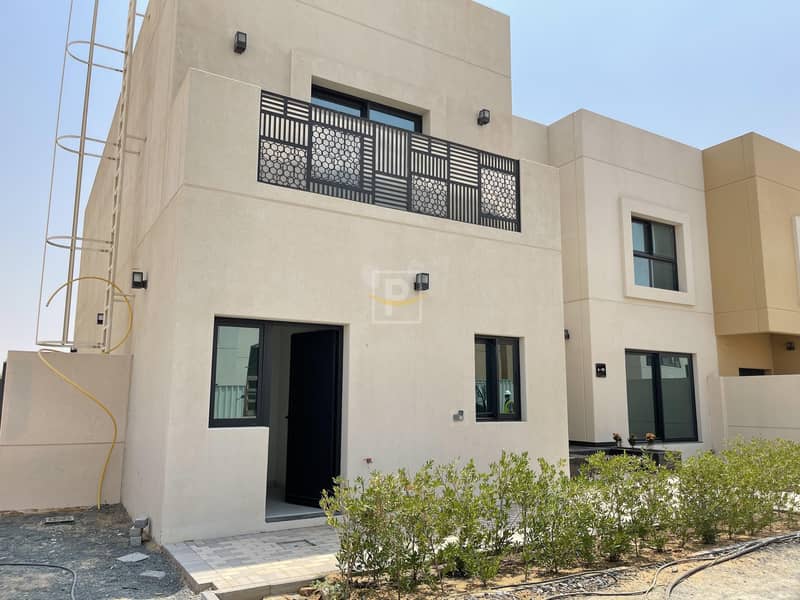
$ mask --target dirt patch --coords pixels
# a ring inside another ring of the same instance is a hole
[[[48,563],[72,568],[77,574],[76,598],[96,600],[132,600],[162,598],[173,600],[190,600],[198,598],[185,587],[177,570],[157,545],[151,543],[137,548],[129,547],[128,530],[131,521],[122,507],[117,505],[100,509],[83,509],[58,513],[0,514],[0,563],[19,562]],[[0,571],[0,600],[56,600],[68,597],[72,581],[70,573],[53,569],[1,566]],[[72,515],[76,520],[71,524],[45,525],[44,518],[57,515]],[[115,559],[135,551],[145,553],[148,558],[137,563],[124,563]],[[162,579],[143,577],[142,573],[147,571],[161,571],[165,573]]]

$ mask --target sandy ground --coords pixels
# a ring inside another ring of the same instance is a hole
[[[185,587],[177,570],[154,544],[134,548],[130,547],[128,536],[129,519],[120,506],[112,506],[97,510],[82,510],[57,514],[69,514],[75,516],[75,523],[67,525],[43,525],[43,519],[50,514],[0,514],[0,562],[45,562],[69,567],[77,572],[76,598],[80,600],[138,600],[158,598],[173,600],[194,600],[198,598]],[[72,578],[68,573],[49,569],[0,566],[0,600],[53,600],[68,599]],[[134,563],[122,563],[116,558],[137,551],[147,555],[147,559]],[[165,572],[163,579],[153,579],[140,575],[147,570]]]
[[[770,546],[734,560],[710,567],[694,575],[675,588],[670,600],[800,600],[800,543],[794,542]],[[656,588],[646,596],[618,595],[614,592],[629,592],[646,589],[651,583],[656,570],[649,568],[633,569],[619,572],[619,583],[602,589],[605,598],[616,599],[645,598],[649,600],[664,600],[667,585],[677,577],[700,563],[690,563],[665,569],[659,577]],[[551,594],[539,594],[526,590],[507,592],[498,591],[480,597],[487,600],[542,600]],[[589,599],[594,597],[587,595],[571,597],[578,599]]]

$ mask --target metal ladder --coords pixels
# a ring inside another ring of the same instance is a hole
[[[80,348],[110,351],[114,302],[125,299],[119,294],[114,294],[114,286],[106,285],[103,313],[98,313],[98,322],[102,315],[102,330],[95,342],[79,343],[69,337],[73,323],[72,304],[76,264],[79,251],[107,253],[108,259],[105,279],[113,282],[115,278],[125,174],[125,154],[140,154],[127,148],[127,140],[134,139],[144,143],[147,139],[128,134],[128,108],[131,86],[131,63],[135,34],[136,18],[145,18],[146,14],[136,12],[137,0],[129,0],[124,47],[119,48],[100,43],[96,39],[100,0],[93,0],[91,34],[89,39],[71,39],[73,14],[76,0],[69,0],[69,13],[67,22],[52,159],[48,203],[36,324],[36,345],[76,350]],[[88,238],[79,235],[83,172],[86,157],[115,161],[111,209],[110,233],[107,239]],[[93,71],[97,68],[120,73],[122,79],[116,126],[116,139],[98,139],[87,135],[87,129]],[[65,292],[64,310],[58,339],[43,338],[40,334],[43,309],[50,305],[50,299],[43,305],[49,251],[61,250],[68,250],[68,265],[64,288]],[[69,59],[86,65],[80,134],[62,133],[61,128],[67,63]],[[74,182],[71,195],[73,199],[68,235],[54,235],[51,229],[64,226],[53,221],[61,211],[55,209],[57,156],[62,151],[77,155]],[[94,61],[94,53],[96,46],[123,55],[122,68]],[[86,148],[87,142],[105,144],[102,154],[91,152]],[[76,47],[87,47],[88,57],[84,58],[73,52]]]
[[[130,80],[130,62],[132,57],[136,12],[136,0],[129,0],[123,63],[123,69],[119,104],[117,134],[115,146],[116,152],[115,173],[113,183],[108,259],[106,275],[106,279],[113,282],[116,276],[117,251],[121,208],[124,184],[125,166],[125,153],[127,146],[127,114],[128,92]],[[106,284],[101,341],[101,345],[104,352],[108,352],[111,346],[111,334],[113,321],[114,303],[117,295],[114,289],[110,284]]]

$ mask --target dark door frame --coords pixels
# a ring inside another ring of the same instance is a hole
[[[343,328],[326,326],[315,330],[295,333],[291,335],[290,353],[293,352],[294,337],[310,335],[326,332],[335,332],[333,363],[333,400],[331,408],[333,418],[332,443],[331,447],[332,455],[330,459],[330,479],[327,490],[332,488],[333,480],[341,474],[341,428],[342,414],[343,344]],[[286,447],[287,475],[286,496],[287,502],[302,504],[307,504],[299,500],[293,501],[289,500],[289,468],[292,462],[291,450],[292,426],[291,419],[288,424]],[[288,415],[292,415],[292,395],[291,384],[293,367],[290,360],[290,381]],[[304,429],[301,425],[300,430]]]
[[[270,427],[269,412],[271,404],[268,366],[273,354],[268,350],[269,327],[293,325],[320,330],[335,330],[338,334],[338,341],[336,349],[336,369],[334,419],[334,476],[341,475],[342,436],[344,349],[345,326],[337,324],[253,319],[222,316],[215,316],[212,325],[212,353],[210,385],[209,418],[208,428],[227,427]],[[259,382],[257,396],[257,414],[255,418],[230,419],[214,419],[214,408],[215,373],[217,356],[217,326],[237,326],[259,328],[259,355],[258,374]],[[5,374],[5,363],[2,370]],[[1,383],[5,382],[4,376]]]

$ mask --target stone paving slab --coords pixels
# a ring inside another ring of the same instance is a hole
[[[336,560],[335,555],[338,550],[338,539],[333,529],[327,526],[309,527],[204,540],[197,540],[165,545],[166,549],[185,572],[194,590],[214,589],[221,592],[230,591],[244,592],[250,589],[262,592],[278,588],[288,590],[295,584],[299,587],[310,580],[316,579],[336,570]]]

